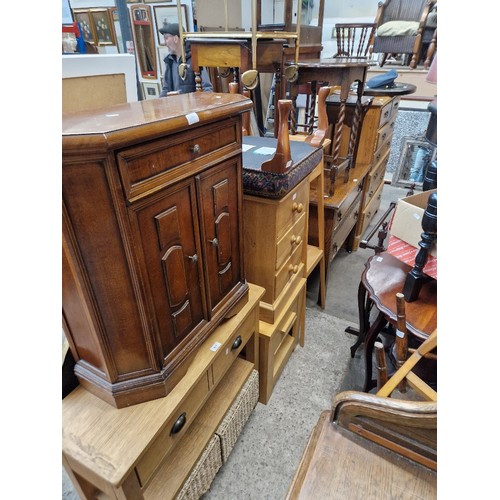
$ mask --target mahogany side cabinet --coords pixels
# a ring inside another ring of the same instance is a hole
[[[252,101],[240,95],[198,92],[114,106],[96,111],[63,115],[62,124],[62,279],[63,327],[76,363],[75,373],[83,387],[115,407],[120,408],[166,396],[185,374],[200,345],[223,320],[237,313],[248,301],[248,284],[244,274],[242,217],[242,151],[241,142],[242,114],[252,108]]]

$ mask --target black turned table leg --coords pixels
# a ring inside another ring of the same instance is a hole
[[[351,358],[354,358],[356,352],[359,346],[364,342],[366,333],[369,327],[369,316],[371,308],[371,302],[368,296],[367,291],[362,281],[361,280],[358,289],[358,303],[359,325],[359,331],[351,327],[346,328],[345,332],[358,336],[356,343],[350,348],[351,354]]]
[[[373,363],[372,356],[374,348],[374,344],[378,335],[384,328],[387,323],[387,320],[384,313],[380,312],[372,325],[366,334],[364,342],[365,364],[365,378],[363,392],[369,392],[372,388],[376,386],[376,380],[372,380],[372,367]]]

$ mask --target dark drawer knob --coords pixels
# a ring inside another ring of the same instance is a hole
[[[182,429],[185,424],[187,420],[185,411],[177,419],[172,427],[170,434],[172,435],[178,433]]]
[[[231,347],[231,350],[234,350],[239,348],[242,343],[242,339],[240,335],[238,335],[236,339],[234,341]]]
[[[199,144],[195,144],[195,145],[190,147],[190,150],[195,154],[199,154],[201,150]]]

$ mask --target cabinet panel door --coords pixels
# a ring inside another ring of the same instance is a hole
[[[243,273],[241,267],[241,236],[239,230],[240,211],[241,207],[238,203],[238,194],[241,189],[239,159],[233,159],[197,176],[198,189],[200,204],[200,218],[202,229],[202,240],[206,253],[206,277],[209,296],[208,300],[210,309],[213,313],[217,305],[233,287],[243,280]]]
[[[182,340],[205,319],[204,306],[200,244],[198,235],[199,231],[196,218],[197,208],[194,181],[179,183],[156,196],[139,204],[135,209],[139,234],[137,240],[141,246],[145,261],[145,268],[155,315],[163,356],[164,363],[168,363],[173,350],[180,345]]]

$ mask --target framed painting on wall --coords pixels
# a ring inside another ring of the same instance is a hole
[[[94,26],[98,45],[115,45],[116,43],[114,32],[114,25],[111,19],[108,9],[92,9],[90,12]]]
[[[145,100],[155,99],[159,97],[160,89],[159,85],[157,83],[151,82],[143,82],[142,85],[143,91],[143,95]]]
[[[175,23],[179,23],[177,6],[154,6],[154,12],[157,28],[156,32],[157,34],[158,44],[165,47],[165,41],[163,35],[158,31],[164,24]],[[182,20],[182,24],[185,31],[190,29],[187,22],[187,9],[185,4],[181,4]]]
[[[78,22],[81,30],[84,41],[94,44],[96,43],[96,38],[94,32],[89,10],[74,10],[73,13],[74,13],[75,21]]]

